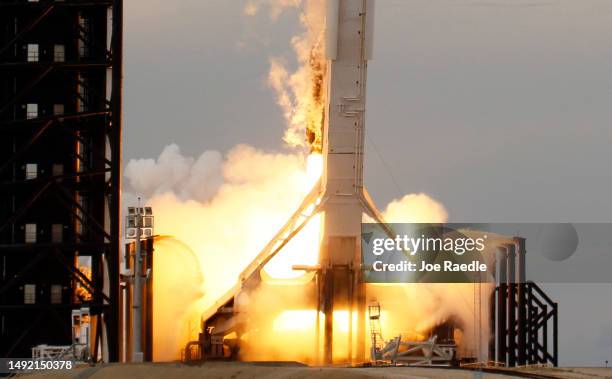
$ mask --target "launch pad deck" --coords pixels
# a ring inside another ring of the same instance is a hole
[[[239,379],[272,378],[327,378],[331,377],[341,379],[345,378],[366,379],[372,378],[439,379],[445,378],[462,379],[480,378],[487,379],[520,378],[565,379],[612,378],[612,368],[547,368],[491,369],[481,373],[468,369],[409,367],[379,367],[359,368],[337,367],[311,367],[299,364],[289,364],[285,362],[266,362],[262,365],[258,362],[207,362],[199,365],[187,365],[179,363],[145,364],[104,364],[96,366],[86,366],[77,368],[71,371],[55,372],[42,372],[26,376],[30,378],[43,378],[116,379],[140,377],[146,377],[150,379],[182,377],[180,378],[234,378]]]

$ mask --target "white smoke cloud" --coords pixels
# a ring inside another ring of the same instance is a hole
[[[394,223],[442,223],[448,221],[448,213],[442,204],[428,195],[423,193],[416,194],[408,194],[399,199],[394,200],[388,204],[383,214],[387,222]]]
[[[326,70],[327,66],[324,54],[325,2],[318,0],[270,0],[257,3],[264,4],[270,9],[272,16],[277,15],[285,9],[292,7],[303,6],[303,11],[300,15],[300,21],[304,32],[291,38],[291,42],[295,55],[297,66],[295,70],[290,69],[288,61],[281,57],[274,57],[270,59],[270,68],[268,78],[268,85],[276,92],[277,103],[283,111],[287,126],[283,140],[290,146],[308,147],[315,151],[320,151],[322,142],[322,136]],[[257,5],[251,1],[244,10],[248,14],[256,13]]]
[[[126,166],[124,173],[127,182],[126,187],[127,192],[149,198],[157,194],[171,192],[183,199],[192,199],[201,202],[206,202],[216,193],[223,181],[222,172],[222,158],[221,153],[214,151],[205,151],[196,159],[184,156],[176,144],[172,144],[165,147],[157,159],[140,159],[130,160]]]
[[[283,110],[288,125],[284,139],[287,144],[303,148],[291,153],[276,153],[264,152],[245,145],[238,145],[224,155],[217,151],[206,151],[197,157],[185,156],[176,144],[167,145],[156,159],[131,159],[125,167],[124,206],[133,205],[137,196],[143,196],[143,203],[153,207],[155,218],[155,233],[159,235],[172,235],[175,239],[156,244],[156,254],[164,255],[163,266],[165,283],[181,283],[185,278],[185,273],[199,273],[203,280],[202,287],[203,297],[196,302],[192,301],[193,294],[199,294],[200,287],[191,283],[194,290],[172,296],[173,291],[168,291],[164,305],[156,309],[156,320],[171,320],[180,318],[183,326],[192,322],[196,329],[177,331],[171,321],[161,326],[158,322],[154,328],[162,328],[170,347],[164,346],[163,360],[176,359],[186,340],[197,338],[200,314],[236,283],[240,273],[290,217],[310,189],[311,181],[307,176],[304,149],[307,145],[305,137],[309,132],[317,131],[320,145],[321,116],[324,105],[325,64],[321,42],[324,28],[324,0],[250,0],[244,10],[245,15],[253,16],[266,8],[272,20],[290,8],[305,7],[300,19],[304,33],[291,39],[298,67],[295,71],[288,70],[286,60],[278,58],[272,59],[268,83],[277,95],[277,102]],[[411,194],[390,203],[384,213],[390,222],[444,222],[449,215],[440,203],[424,194]],[[192,260],[176,259],[178,241],[185,244],[183,258],[189,256],[186,251],[193,252],[198,262],[197,271]],[[309,136],[310,148],[316,138]],[[186,309],[178,316],[176,309]]]
[[[156,262],[161,262],[163,283],[169,290],[158,289],[160,306],[155,309],[157,320],[178,320],[180,328],[171,323],[155,323],[154,332],[158,339],[173,346],[156,347],[156,359],[165,361],[178,359],[180,350],[188,340],[197,338],[200,314],[236,283],[239,274],[288,219],[310,188],[305,166],[305,156],[299,153],[268,153],[246,145],[238,145],[223,156],[218,151],[206,151],[197,158],[183,155],[177,145],[172,144],[165,147],[157,159],[136,159],[129,161],[125,169],[126,187],[123,193],[123,207],[136,204],[137,195],[144,196],[141,205],[152,206],[155,218],[155,235],[167,236],[155,246]],[[171,290],[185,280],[190,280],[189,286],[183,286],[183,291],[172,294]],[[195,283],[186,277],[196,277],[197,273],[203,282]],[[196,262],[184,259],[193,253]],[[202,297],[194,302],[195,293]]]
[[[245,15],[249,16],[253,16],[257,15],[262,8],[267,8],[269,12],[269,17],[274,20],[278,18],[284,11],[293,8],[298,8],[302,4],[302,0],[249,0],[245,6],[244,11]]]

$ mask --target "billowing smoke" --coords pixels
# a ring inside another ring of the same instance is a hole
[[[291,70],[283,58],[272,58],[267,82],[277,95],[277,101],[284,113],[287,124],[284,142],[295,149],[290,153],[267,152],[245,145],[238,145],[225,154],[215,151],[206,151],[196,158],[184,155],[176,144],[167,145],[156,159],[131,159],[125,167],[124,207],[134,205],[137,196],[142,196],[142,203],[153,207],[155,218],[155,234],[168,236],[156,242],[156,266],[161,272],[155,282],[156,297],[154,335],[156,343],[155,360],[171,360],[179,358],[181,350],[189,339],[197,339],[201,314],[236,283],[239,275],[294,212],[314,183],[312,174],[306,171],[307,154],[321,150],[325,87],[325,61],[323,55],[324,1],[308,0],[251,0],[245,9],[245,15],[255,15],[264,7],[274,19],[288,8],[302,8],[300,19],[305,31],[291,40],[296,56],[297,69]],[[415,309],[397,325],[399,329],[425,330],[463,311],[452,310],[452,301],[458,299],[453,290],[432,289],[424,292],[403,290],[398,316]],[[392,222],[445,222],[448,214],[441,204],[424,194],[412,194],[393,201],[386,207],[385,216]],[[279,298],[270,297],[270,309],[281,306]],[[407,301],[423,302],[424,307],[406,307]],[[317,318],[312,312],[303,315],[308,320]],[[274,325],[283,329],[283,320],[275,320]],[[379,292],[380,301],[384,301],[384,291]],[[299,333],[311,333],[307,329]]]
[[[489,335],[487,317],[489,296],[492,290],[490,284],[402,284],[391,287],[387,285],[371,285],[367,292],[370,300],[379,302],[383,308],[386,330],[382,332],[387,340],[401,334],[403,340],[420,340],[428,338],[432,329],[444,323],[451,323],[458,328],[455,337],[460,355],[486,359],[487,352],[481,347],[486,345]],[[389,203],[383,213],[385,220],[390,223],[442,223],[448,221],[448,214],[443,205],[428,195],[423,193],[406,195]]]
[[[156,359],[165,360],[178,359],[180,350],[188,340],[197,338],[200,314],[236,283],[239,274],[286,221],[312,186],[305,169],[305,155],[300,153],[289,154],[264,152],[245,145],[236,146],[223,156],[217,152],[205,152],[198,159],[182,155],[176,145],[168,145],[157,159],[130,160],[125,169],[124,207],[133,205],[137,194],[143,196],[142,203],[153,207],[155,218],[155,233],[159,235],[171,235],[196,254],[196,259],[180,258],[189,254],[175,243],[164,242],[156,245],[155,253],[156,265],[163,274],[163,282],[178,290],[156,299],[162,306],[155,306],[155,320],[176,319],[175,323],[155,322],[154,329],[156,341],[164,341],[162,353],[156,353]],[[177,323],[194,326],[188,331],[183,330]],[[184,282],[195,278],[203,278],[203,283]],[[199,296],[197,309],[193,308],[195,295]],[[170,341],[176,342],[169,348]]]
[[[201,202],[207,201],[216,193],[223,181],[222,172],[222,154],[216,151],[205,151],[196,159],[182,155],[179,146],[172,144],[165,147],[157,159],[141,159],[131,160],[126,167],[124,173],[129,191],[149,198],[155,195],[171,192],[181,199],[192,199]]]
[[[168,361],[177,359],[180,347],[184,347],[185,342],[198,333],[200,326],[196,316],[201,312],[204,292],[204,281],[197,256],[190,248],[180,241],[170,236],[157,236],[155,242],[153,283],[154,303],[154,342],[153,357],[154,361]]]
[[[249,16],[254,16],[260,12],[263,8],[268,9],[270,18],[274,20],[280,16],[282,12],[288,9],[294,8],[298,8],[301,4],[303,0],[249,0],[246,5],[244,9],[244,13]]]
[[[295,54],[297,69],[291,71],[285,58],[277,57],[270,58],[270,69],[268,77],[268,84],[275,92],[277,96],[277,103],[283,111],[284,117],[287,123],[284,140],[288,145],[298,147],[308,147],[311,151],[320,152],[322,147],[322,133],[324,118],[325,100],[325,83],[327,64],[324,56],[325,2],[318,0],[271,0],[264,2],[269,8],[272,16],[277,15],[285,8],[303,6],[303,11],[299,17],[304,30],[302,34],[293,37],[291,41]],[[248,3],[245,13],[251,13],[255,3]]]
[[[156,349],[155,359],[164,361],[176,359],[188,340],[197,338],[200,315],[237,282],[239,274],[290,217],[314,183],[306,168],[306,155],[300,152],[290,153],[265,152],[246,145],[238,145],[224,155],[214,151],[206,151],[197,158],[185,156],[175,144],[165,147],[157,159],[138,159],[129,161],[125,169],[124,205],[132,205],[137,194],[143,196],[142,203],[153,207],[155,218],[155,234],[173,236],[156,242],[155,255],[156,267],[161,267],[155,281],[156,298],[154,335],[161,349]],[[387,208],[386,215],[392,221],[405,221],[407,216],[411,221],[444,222],[447,214],[442,205],[422,193],[393,201]]]
[[[372,284],[368,286],[367,294],[369,302],[377,302],[381,305],[382,313],[383,337],[388,340],[400,335],[403,341],[418,341],[430,338],[432,330],[437,326],[447,323],[457,328],[453,336],[458,346],[459,355],[465,357],[475,357],[486,360],[487,350],[481,347],[486,346],[489,337],[488,310],[489,298],[493,287],[487,283],[478,284],[464,283],[453,284],[433,283],[421,283],[417,284]]]
[[[443,205],[426,194],[422,193],[416,194],[408,194],[399,199],[394,200],[388,204],[383,214],[386,222],[393,223],[439,223],[446,222],[448,218],[448,214]]]

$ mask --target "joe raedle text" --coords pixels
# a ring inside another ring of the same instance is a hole
[[[487,268],[486,264],[474,259],[471,263],[456,263],[446,259],[442,264],[438,263],[428,263],[424,261],[416,262],[412,262],[405,260],[398,263],[384,263],[378,260],[372,265],[373,271],[380,272],[486,272]]]
[[[469,262],[457,262],[456,258],[462,256],[466,253],[472,253],[471,257],[480,257],[480,253],[485,249],[486,235],[475,238],[466,237],[454,238],[433,237],[422,235],[418,237],[403,235],[396,235],[395,238],[373,238],[371,253],[376,257],[372,264],[372,270],[376,272],[487,272],[487,265],[478,259],[474,259]],[[387,253],[401,254],[408,259],[390,261],[382,257]],[[447,257],[439,260],[440,256],[431,256],[434,254],[443,254]],[[413,257],[418,259],[409,259]]]

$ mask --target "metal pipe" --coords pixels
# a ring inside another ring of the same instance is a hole
[[[553,363],[554,367],[558,367],[558,304],[554,302],[553,307],[553,313],[554,311],[553,318]]]
[[[119,361],[120,342],[119,335],[121,327],[118,299],[120,282],[119,271],[121,244],[120,232],[121,228],[121,163],[122,123],[122,91],[123,69],[123,0],[115,0],[112,5],[112,35],[111,39],[112,61],[112,85],[111,94],[112,114],[112,128],[109,135],[111,156],[111,182],[112,192],[110,197],[111,205],[110,217],[111,223],[111,249],[108,259],[110,297],[111,299],[109,312],[105,312],[105,320],[107,324],[108,360],[112,362]]]
[[[324,364],[331,364],[333,357],[333,332],[334,288],[334,271],[332,267],[330,267],[323,271],[323,278],[323,310],[325,315],[324,330]]]
[[[543,354],[540,362],[538,363],[546,363],[547,359],[546,354],[546,352],[548,348],[548,324],[547,319],[548,311],[548,307],[545,303],[542,307],[543,320],[542,323],[542,341],[543,341],[542,345],[544,349],[544,354]]]
[[[506,314],[507,286],[506,282],[507,266],[507,249],[504,247],[500,247],[498,251],[499,274],[498,281],[497,306],[497,347],[497,361],[506,365],[507,363],[507,342]]]
[[[526,303],[526,295],[525,290],[526,284],[526,269],[525,256],[526,252],[525,247],[525,238],[515,237],[514,239],[518,261],[518,277],[517,275],[518,298],[518,365],[527,365],[527,326]]]
[[[515,257],[516,253],[514,244],[507,244],[507,288],[508,304],[507,311],[508,333],[508,365],[512,367],[516,366],[516,310],[517,306],[516,301],[516,261]]]
[[[530,364],[536,363],[535,348],[535,343],[537,339],[537,336],[534,336],[534,327],[535,323],[531,320],[535,320],[535,311],[533,303],[533,292],[531,286],[527,283],[525,287],[526,289],[526,298],[527,314],[528,318],[526,323],[528,332],[528,359]]]
[[[489,361],[496,361],[495,331],[496,321],[496,296],[497,290],[494,285],[494,287],[489,300],[489,353],[488,357]],[[494,264],[492,268],[492,275],[494,279],[496,276],[496,268]]]
[[[142,216],[138,215],[136,218],[136,234],[134,264],[134,278],[132,309],[132,323],[133,337],[132,350],[132,362],[143,362],[142,341],[142,283],[142,271],[141,236]]]

